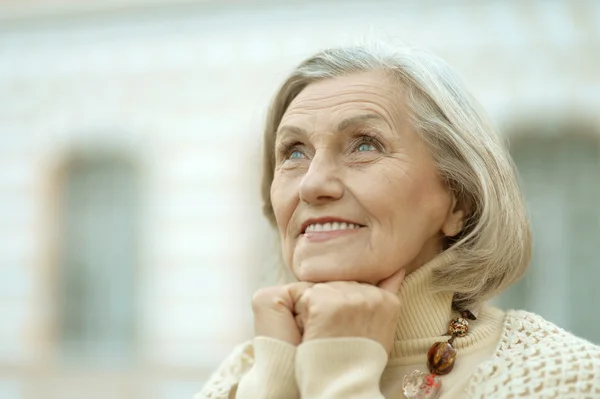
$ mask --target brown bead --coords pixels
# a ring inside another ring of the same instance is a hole
[[[470,311],[468,310],[464,310],[461,312],[461,316],[464,318],[471,320],[476,320],[476,318],[474,314]]]
[[[432,374],[441,375],[447,374],[453,369],[457,351],[447,342],[436,342],[430,349],[427,356],[429,370]]]
[[[461,317],[457,317],[452,320],[449,324],[448,329],[448,334],[457,337],[464,337],[467,333],[469,329],[469,323],[467,319]]]

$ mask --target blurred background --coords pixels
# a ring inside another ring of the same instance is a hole
[[[317,0],[291,1],[1,0],[0,5],[0,399],[191,398],[234,345],[251,337],[252,321],[249,300],[255,288],[273,282],[277,248],[271,231],[262,216],[259,194],[261,128],[269,100],[288,72],[301,60],[324,47],[369,39],[404,40],[428,48],[445,59],[458,71],[510,141],[534,223],[535,249],[533,265],[524,280],[495,302],[503,307],[528,309],[598,344],[600,337],[600,221],[600,1],[521,0],[517,1]]]

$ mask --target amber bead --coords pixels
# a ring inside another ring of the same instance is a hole
[[[436,342],[430,349],[427,356],[429,370],[432,374],[443,375],[447,374],[452,371],[455,362],[456,354],[457,353],[450,343],[446,342]]]
[[[457,317],[452,320],[449,324],[448,329],[448,334],[457,337],[464,337],[467,333],[469,329],[469,323],[467,319],[461,317]]]
[[[462,317],[471,320],[475,320],[477,319],[473,313],[471,311],[467,310],[464,310],[460,313]]]

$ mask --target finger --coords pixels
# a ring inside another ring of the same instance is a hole
[[[402,282],[405,276],[405,269],[400,269],[390,276],[383,280],[376,285],[380,288],[390,292],[394,294],[397,294],[400,288]]]
[[[300,299],[305,292],[314,285],[314,283],[302,282],[298,282],[294,283],[288,284],[285,287],[290,297],[291,301],[291,310],[293,310]]]
[[[296,315],[295,318],[296,324],[299,330],[301,335],[303,335],[304,331],[304,321],[302,316],[300,315]]]
[[[295,300],[294,307],[294,313],[299,316],[303,318],[306,317],[306,310],[307,308],[310,295],[308,294],[310,287],[303,291],[303,292],[300,297]]]

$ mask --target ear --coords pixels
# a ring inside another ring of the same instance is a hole
[[[460,202],[457,200],[455,195],[451,193],[451,205],[445,220],[442,226],[442,230],[443,234],[447,237],[453,237],[460,233],[464,227],[465,220],[467,215],[468,211],[462,201]]]

